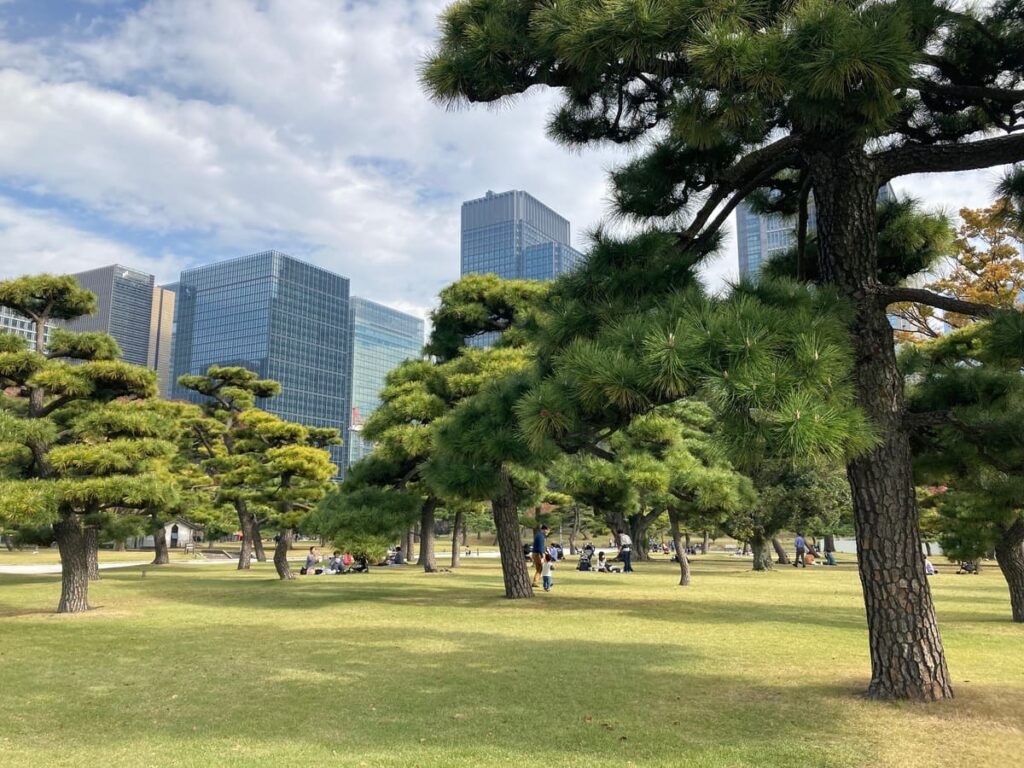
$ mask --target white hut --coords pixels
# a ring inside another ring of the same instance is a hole
[[[202,527],[184,518],[178,517],[168,522],[164,527],[165,540],[169,549],[184,548],[201,540]],[[127,540],[127,547],[134,549],[154,549],[154,536],[150,534],[143,537],[135,537]]]

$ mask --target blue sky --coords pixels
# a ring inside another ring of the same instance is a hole
[[[536,93],[507,108],[445,111],[425,98],[416,80],[416,64],[432,43],[440,0],[0,0],[0,251],[0,277],[35,271],[76,271],[117,261],[154,272],[161,281],[172,281],[184,267],[275,247],[351,277],[353,293],[423,314],[440,288],[459,276],[459,203],[489,190],[526,189],[571,220],[576,247],[608,211],[605,171],[623,157],[610,150],[570,154],[545,138],[544,125],[553,95]],[[895,188],[951,210],[988,201],[994,173],[896,180]],[[730,241],[706,275],[713,285],[736,273],[736,249]]]

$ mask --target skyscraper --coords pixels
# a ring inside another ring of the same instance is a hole
[[[148,367],[149,359],[150,325],[154,298],[154,276],[137,270],[115,264],[72,275],[82,287],[97,295],[97,312],[71,321],[66,325],[72,331],[99,331],[107,333],[114,337],[121,349],[123,361]]]
[[[370,452],[372,444],[362,439],[360,430],[363,423],[380,405],[379,395],[384,386],[386,374],[404,361],[421,357],[424,340],[424,321],[419,318],[371,301],[353,297],[351,301],[352,352],[351,359],[351,428],[346,439],[348,464],[356,462]]]
[[[167,397],[171,391],[173,382],[171,378],[173,334],[177,285],[169,286],[154,286],[150,320],[147,365],[158,373],[158,387],[162,396]]]
[[[788,251],[796,244],[798,223],[796,218],[774,213],[770,214],[757,214],[745,201],[736,208],[738,258],[740,277],[755,276],[760,270],[761,265],[776,255]],[[891,185],[887,183],[879,189],[878,202],[882,202],[895,199],[895,192]],[[816,228],[816,219],[812,198],[808,212],[808,232],[813,232]]]
[[[204,374],[210,365],[244,366],[262,377],[279,381],[283,388],[279,396],[257,402],[260,407],[285,419],[312,426],[336,428],[347,441],[350,403],[350,363],[351,325],[348,279],[276,251],[268,251],[183,271],[179,280],[173,351],[173,381],[183,374]],[[174,397],[199,403],[202,397],[175,384]],[[332,460],[344,471],[345,448],[338,446],[331,448]]]
[[[463,202],[461,214],[461,275],[492,273],[504,279],[551,279],[576,267],[585,257],[570,246],[570,225],[567,220],[524,191],[513,190],[502,193],[487,192],[484,197]]]

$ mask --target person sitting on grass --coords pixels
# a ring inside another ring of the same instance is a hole
[[[608,573],[616,573],[620,572],[618,568],[612,568],[607,560],[606,560],[604,552],[599,552],[596,570],[599,572]]]
[[[924,568],[926,576],[932,576],[937,575],[937,571],[932,563],[929,558],[925,557],[924,562]]]
[[[299,572],[304,575],[319,575],[323,573],[323,568],[316,568],[316,565],[322,561],[321,557],[315,546],[311,546],[307,555],[304,567]]]

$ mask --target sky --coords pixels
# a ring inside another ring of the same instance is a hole
[[[35,272],[75,272],[116,262],[155,273],[158,282],[173,282],[183,268],[274,248],[350,277],[352,293],[424,316],[441,288],[459,277],[459,205],[490,190],[525,189],[571,221],[574,246],[586,249],[586,235],[610,213],[606,173],[627,156],[620,149],[569,151],[545,137],[545,122],[557,100],[554,92],[534,91],[508,105],[447,110],[427,99],[417,80],[417,66],[433,43],[441,0],[0,0],[0,278]],[[948,212],[989,202],[997,171],[897,179],[895,189]],[[717,288],[737,274],[737,254],[731,232],[718,258],[705,268],[705,281]]]

